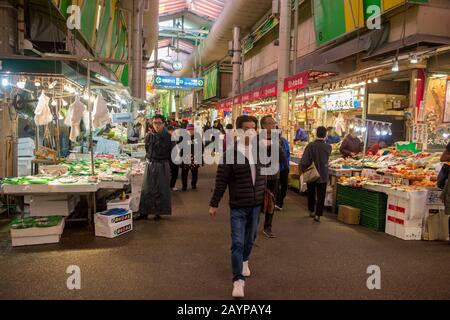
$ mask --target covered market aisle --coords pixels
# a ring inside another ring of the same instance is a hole
[[[157,222],[152,220],[135,222],[135,231],[113,240],[95,237],[88,228],[67,226],[59,244],[11,248],[7,221],[0,221],[0,272],[1,276],[0,299],[227,299],[232,282],[223,281],[229,277],[231,267],[229,255],[229,212],[224,200],[216,220],[209,218],[207,202],[213,187],[215,173],[213,167],[203,167],[200,171],[199,189],[183,193],[175,192],[173,197],[174,215]],[[448,242],[406,241],[362,227],[342,224],[329,212],[320,224],[316,224],[308,217],[305,197],[290,191],[283,211],[276,213],[273,226],[279,238],[267,239],[259,231],[257,242],[251,261],[253,273],[245,296],[249,299],[450,299],[449,282],[450,251]],[[81,270],[81,290],[68,290],[66,286],[67,277],[66,270],[69,265],[78,265]],[[368,276],[367,267],[371,265],[378,265],[381,269],[381,290],[367,290],[366,283]]]

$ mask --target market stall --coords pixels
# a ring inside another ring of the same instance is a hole
[[[336,192],[337,205],[347,205],[361,209],[360,224],[378,231],[384,231],[389,234],[405,240],[435,239],[432,235],[436,233],[434,224],[429,223],[437,218],[445,220],[443,204],[439,196],[442,191],[436,187],[437,175],[441,165],[439,161],[440,153],[419,152],[415,153],[407,150],[399,151],[400,144],[395,148],[388,148],[373,156],[361,155],[353,159],[340,159],[330,162],[331,173],[338,181]],[[445,227],[444,221],[438,228]]]

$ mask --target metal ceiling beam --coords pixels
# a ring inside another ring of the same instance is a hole
[[[178,32],[192,33],[209,34],[209,30],[193,29],[182,29],[173,27],[169,27],[161,26],[159,28],[160,31],[165,31],[163,30]]]
[[[177,38],[184,39],[200,40],[204,40],[208,38],[206,37],[198,36],[180,35],[168,33],[166,33],[163,32],[158,35],[161,37]]]

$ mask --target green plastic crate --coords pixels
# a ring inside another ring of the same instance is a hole
[[[383,219],[379,218],[381,219],[373,218],[373,217],[362,214],[360,216],[360,223],[361,225],[376,231],[383,232],[385,231],[385,224],[386,226],[385,218]]]

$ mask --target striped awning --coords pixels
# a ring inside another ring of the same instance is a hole
[[[221,13],[225,5],[228,0],[160,0],[159,11],[161,16],[168,15],[176,13],[185,11],[189,11],[195,14],[208,19],[215,21]]]

